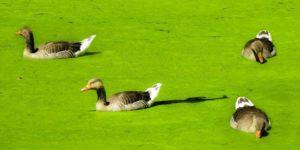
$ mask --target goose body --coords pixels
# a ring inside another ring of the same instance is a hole
[[[26,46],[23,52],[23,56],[26,58],[43,59],[53,59],[66,58],[70,58],[79,56],[84,53],[91,43],[96,36],[97,35],[93,35],[85,39],[80,42],[71,42],[63,41],[49,42],[43,45],[41,45],[37,48],[35,48],[33,34],[31,30],[27,28],[24,28],[17,32],[17,34],[22,36],[25,38],[26,42]]]
[[[230,122],[231,127],[238,130],[250,133],[255,133],[257,138],[260,138],[264,132],[266,132],[269,128],[270,130],[271,125],[267,115],[261,110],[255,107],[251,101],[245,97],[240,97],[237,99],[236,106],[236,110],[231,119]]]
[[[270,33],[268,31],[262,30],[264,31],[260,31],[257,35],[256,38],[249,40],[245,45],[243,50],[242,51],[242,56],[243,56],[247,59],[259,62],[259,63],[263,63],[267,60],[265,59],[272,57],[276,55],[276,52],[275,47],[272,41]]]
[[[142,109],[146,108],[151,106],[154,100],[157,96],[160,89],[161,85],[160,83],[156,84],[152,87],[149,88],[145,91],[129,91],[121,92],[114,94],[109,97],[107,102],[106,96],[106,92],[103,83],[100,79],[91,79],[85,87],[81,89],[81,91],[85,91],[90,90],[92,89],[97,91],[97,97],[98,97],[96,105],[96,110],[99,111],[124,111]]]
[[[100,111],[104,110],[105,111],[117,111],[130,110],[141,109],[146,108],[152,106],[148,103],[150,100],[150,96],[148,92],[136,91],[124,91],[126,92],[122,92],[111,95],[108,100],[107,104],[104,108],[101,101],[97,101],[96,108],[96,110]]]

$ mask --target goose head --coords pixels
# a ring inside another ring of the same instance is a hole
[[[248,107],[252,107],[255,105],[251,102],[252,101],[245,97],[238,97],[235,104],[235,108],[236,110],[241,108]]]
[[[97,78],[92,78],[94,79],[90,79],[87,84],[86,86],[81,89],[82,92],[90,90],[96,90],[100,89],[104,87],[102,80]]]
[[[26,38],[27,37],[32,36],[32,32],[31,29],[30,29],[26,27],[23,28],[16,32],[17,35],[20,35]]]
[[[256,38],[260,39],[265,38],[266,38],[270,41],[272,41],[271,34],[269,31],[265,30],[261,30],[256,36]]]
[[[260,62],[258,63],[262,64],[266,62],[266,60],[263,56],[263,51],[257,51],[259,52],[252,50],[253,53],[257,62]]]

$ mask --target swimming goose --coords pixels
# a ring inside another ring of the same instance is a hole
[[[262,64],[263,63],[267,60],[265,59],[268,58],[272,57],[276,55],[276,51],[273,42],[272,43],[271,33],[265,30],[261,30],[257,35],[256,38],[252,39],[246,43],[243,50],[242,51],[242,55],[247,59],[256,61]]]
[[[94,79],[89,80],[87,84],[84,88],[81,89],[82,93],[83,91],[92,90],[96,90],[98,98],[96,105],[96,110],[99,111],[121,111],[132,110],[141,109],[149,107],[153,104],[154,100],[157,96],[159,92],[160,88],[162,84],[158,83],[144,91],[127,91],[114,94],[113,95],[109,97],[108,102],[106,97],[106,93],[102,80],[96,78],[92,78]]]
[[[244,97],[238,97],[235,106],[236,111],[235,112],[232,117],[230,121],[230,124],[232,128],[246,132],[253,133],[255,133],[256,137],[256,138],[260,138],[263,134],[265,132],[269,129],[270,129],[271,125],[270,121],[265,113],[261,110],[255,107],[254,105],[248,98]]]
[[[26,58],[45,59],[66,58],[76,57],[83,54],[96,36],[97,35],[93,35],[85,39],[80,42],[68,42],[64,41],[50,42],[40,46],[37,48],[35,48],[34,41],[34,37],[32,31],[28,28],[23,28],[15,33],[18,35],[20,35],[24,37],[26,41],[26,46],[23,52],[23,56]]]

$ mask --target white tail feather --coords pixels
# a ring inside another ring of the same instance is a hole
[[[255,105],[251,102],[251,100],[245,97],[238,97],[235,104],[235,109],[242,108],[248,106],[250,107],[253,106]]]
[[[156,97],[157,97],[159,92],[160,88],[162,85],[161,83],[158,83],[154,85],[146,90],[146,92],[148,92],[150,96],[150,101],[148,101],[148,105],[151,106],[151,105]]]
[[[75,53],[75,56],[79,56],[85,53],[85,52],[92,42],[96,36],[97,35],[93,35],[81,41],[81,43],[80,50]]]
[[[266,38],[270,41],[272,41],[271,34],[271,33],[266,30],[261,30],[256,36],[256,38],[261,39],[262,38]],[[267,32],[265,33],[261,34],[263,33],[261,32]]]

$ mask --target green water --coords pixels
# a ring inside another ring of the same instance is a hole
[[[251,1],[215,0],[204,0],[200,1],[190,0],[98,0],[80,1],[20,0],[10,1],[0,0],[0,65],[0,149],[171,149],[299,149],[300,127],[300,100],[299,70],[300,58],[299,26],[300,20],[300,2],[293,0],[255,0]],[[148,109],[126,112],[95,112],[96,92],[81,93],[80,89],[93,77],[100,77],[104,82],[108,95],[125,90],[144,90],[158,82],[164,83],[156,101],[164,101],[183,100],[168,104],[160,102],[155,106]],[[24,25],[32,28],[37,45],[50,41],[62,40],[79,41],[93,34],[98,35],[88,50],[87,55],[78,58],[59,60],[29,60],[22,57],[25,40],[13,34]],[[237,96],[246,96],[271,117],[272,125],[269,135],[261,139],[255,139],[254,135],[233,130],[229,125],[229,120],[234,110],[234,104]],[[242,47],[262,29],[267,29],[272,33],[272,37],[279,54],[262,65],[244,59],[240,54]],[[190,102],[184,100],[193,97],[206,97],[211,100]],[[217,99],[225,95],[229,98]]]

